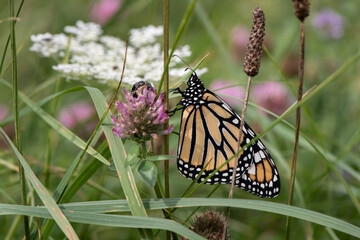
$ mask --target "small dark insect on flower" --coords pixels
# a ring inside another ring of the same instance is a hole
[[[136,98],[138,97],[138,94],[142,95],[143,93],[143,89],[146,87],[147,90],[150,90],[152,87],[151,83],[150,83],[146,81],[140,81],[138,82],[137,82],[133,85],[132,90],[131,92],[133,97]]]
[[[162,92],[156,100],[156,89],[149,83],[143,81],[135,84],[130,92],[124,89],[125,102],[117,101],[116,105],[118,110],[118,115],[113,115],[112,118],[114,124],[113,131],[116,136],[123,138],[128,138],[138,142],[148,141],[153,137],[157,135],[166,135],[172,132],[173,128],[173,124],[168,129],[164,130],[163,128],[164,124],[169,118],[165,110],[164,99]]]

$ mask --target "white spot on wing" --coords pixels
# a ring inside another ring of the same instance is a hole
[[[255,164],[254,163],[252,164],[251,165],[248,170],[248,173],[251,174],[255,175]]]
[[[265,157],[265,155],[263,151],[259,151],[260,155],[260,156],[263,160]]]
[[[254,154],[255,159],[255,163],[257,163],[261,161],[261,158],[259,152],[258,152]]]
[[[275,183],[278,179],[276,175],[274,175],[273,180]]]

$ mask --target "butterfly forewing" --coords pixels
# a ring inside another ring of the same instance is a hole
[[[187,178],[194,179],[203,168],[205,169],[198,181],[202,181],[217,168],[221,167],[219,172],[215,173],[215,175],[207,181],[208,184],[223,183],[230,183],[233,169],[234,161],[223,164],[236,153],[238,140],[238,135],[240,123],[240,119],[227,104],[208,90],[202,97],[204,103],[197,108],[191,105],[183,109],[180,131],[178,154],[178,167],[181,173]],[[248,148],[238,155],[238,169],[237,177],[240,177],[243,172],[250,166],[252,160],[252,155]],[[246,141],[243,141],[242,145],[243,147]]]
[[[201,182],[207,177],[216,169],[221,169],[205,182],[208,184],[231,183],[234,164],[234,159],[227,162],[237,151],[240,123],[240,116],[224,101],[214,93],[204,88],[203,84],[195,73],[189,78],[188,87],[185,92],[181,92],[183,98],[180,103],[183,107],[180,130],[178,152],[178,169],[184,176],[190,179],[195,179],[199,173],[203,170],[202,174],[197,181]],[[280,180],[279,175],[273,160],[260,139],[252,142],[256,135],[252,129],[245,122],[240,146],[244,149],[236,158],[238,162],[236,174],[235,184],[239,187],[261,197],[274,197],[278,195],[280,190]]]

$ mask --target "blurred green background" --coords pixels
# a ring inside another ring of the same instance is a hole
[[[253,87],[262,82],[275,81],[287,86],[288,104],[292,104],[295,99],[288,86],[297,89],[297,68],[299,52],[299,22],[294,15],[291,1],[231,1],[199,0],[189,23],[181,37],[179,45],[191,45],[192,56],[184,60],[194,65],[206,54],[210,54],[201,66],[209,69],[201,78],[208,88],[212,82],[220,79],[225,82],[245,86],[248,77],[242,71],[243,57],[242,46],[234,36],[236,27],[251,30],[252,12],[256,6],[263,8],[266,19],[266,30],[265,45],[288,81],[288,85],[270,58],[264,53],[259,75],[253,79]],[[360,67],[358,61],[317,95],[304,105],[301,126],[302,133],[317,145],[328,158],[336,161],[336,166],[358,199],[360,198],[360,163],[359,133],[360,129]],[[310,15],[305,22],[306,39],[304,92],[319,84],[359,51],[360,33],[359,1],[332,1],[311,1]],[[18,59],[19,90],[30,95],[40,84],[58,74],[50,67],[56,62],[29,51],[31,34],[49,32],[53,34],[63,32],[64,26],[74,25],[77,20],[92,21],[90,13],[96,1],[40,0],[26,0],[16,25],[16,37],[19,50]],[[302,138],[298,154],[297,177],[299,193],[295,194],[294,205],[299,206],[339,218],[359,226],[359,215],[343,186],[320,157]],[[163,24],[163,1],[124,0],[117,13],[103,25],[104,33],[124,39],[131,28]],[[285,216],[249,210],[235,209],[231,211],[231,234],[234,239],[283,239],[285,231]],[[289,170],[293,148],[293,129],[280,123],[265,136],[263,141],[271,153],[281,175],[282,190],[279,196],[271,201],[287,204],[289,181]],[[21,119],[23,153],[39,178],[43,178],[47,125],[33,113]],[[0,191],[4,193],[0,199],[2,203],[20,202],[19,183],[18,176],[15,172],[17,161],[5,145],[0,145]],[[52,134],[52,173],[48,191],[52,191],[78,151],[75,147],[57,135]],[[74,224],[81,239],[133,239],[138,237],[136,230],[122,229]],[[333,232],[317,225],[293,219],[292,239],[329,239]],[[124,198],[119,182],[114,173],[104,166],[91,180],[107,189],[119,198]],[[170,42],[171,46],[189,1],[170,1]],[[259,133],[276,118],[260,113],[256,107],[249,105],[246,121]],[[180,197],[191,181],[184,178],[177,171],[174,159],[170,163],[171,197]],[[0,45],[1,57],[9,34],[8,3],[4,0],[0,0]],[[85,201],[115,198],[105,194],[89,183],[79,191],[73,201]],[[86,93],[82,92],[60,99],[60,108],[73,102],[91,100]],[[0,84],[0,104],[11,107],[11,90]],[[316,18],[324,11],[330,11],[338,17],[331,16],[328,25],[316,26]],[[0,217],[0,233],[5,235],[16,217]],[[139,180],[138,184],[143,198],[153,198],[155,193]],[[53,93],[55,86],[49,86],[46,91],[42,91],[33,96],[32,100],[39,100]],[[203,186],[192,197],[205,197],[215,186]],[[228,197],[229,186],[222,185],[212,197]],[[258,198],[236,188],[234,198]],[[176,154],[177,135],[171,134],[171,154]],[[175,214],[183,221],[192,209],[181,209]],[[2,78],[11,83],[11,71],[9,67]],[[77,81],[65,82],[64,89],[81,84]],[[176,114],[171,120],[178,128],[180,114]],[[52,239],[60,239],[63,235],[57,228]],[[113,91],[105,86],[98,86],[107,95]],[[339,239],[354,239],[346,235],[335,232]],[[339,32],[333,36],[329,33],[336,24]],[[10,55],[8,50],[4,63],[3,72],[8,63]],[[294,124],[295,112],[286,120]],[[15,239],[20,239],[24,233],[19,230]],[[161,216],[160,212],[153,212],[151,216]],[[73,131],[81,135],[77,130],[82,129],[83,124]],[[89,137],[91,132],[85,132],[83,138]]]

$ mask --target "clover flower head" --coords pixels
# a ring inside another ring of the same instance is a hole
[[[168,129],[164,130],[164,124],[169,118],[166,112],[164,102],[164,97],[161,93],[156,100],[156,88],[147,84],[140,84],[138,89],[136,89],[131,92],[124,89],[125,102],[117,101],[116,105],[118,111],[118,115],[113,115],[112,118],[114,124],[113,131],[115,135],[121,138],[128,138],[138,142],[147,141],[157,135],[166,135],[172,132],[174,128],[172,124]]]

